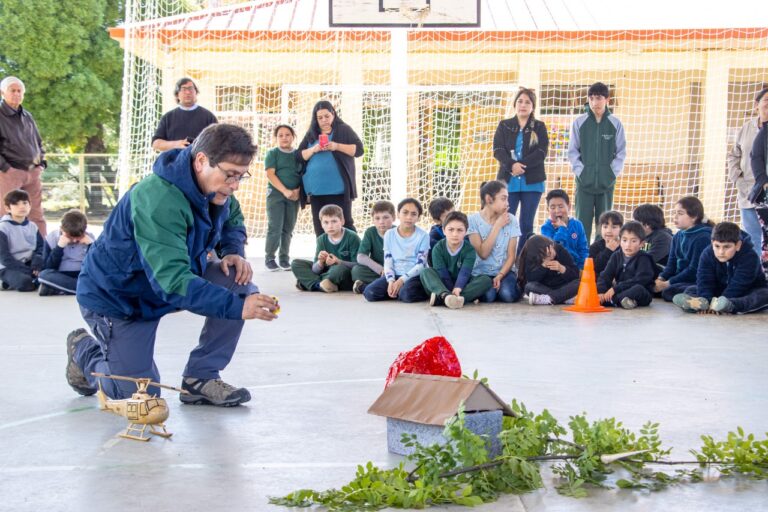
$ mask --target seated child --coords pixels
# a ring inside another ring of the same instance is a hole
[[[745,232],[741,231],[738,225],[730,222],[723,222],[716,225],[712,232],[712,244],[703,251],[697,271],[697,282],[695,286],[687,288],[685,292],[674,296],[672,301],[686,312],[738,313],[742,314],[755,312],[768,308],[768,285],[758,257],[754,250],[750,236]]]
[[[661,294],[665,301],[671,302],[674,296],[685,291],[685,289],[696,284],[696,277],[699,260],[704,249],[710,245],[711,230],[714,224],[705,217],[703,205],[699,199],[693,196],[685,196],[679,200],[675,207],[673,215],[674,222],[679,231],[673,236],[667,264],[655,282],[654,291]]]
[[[673,235],[670,229],[666,227],[664,212],[659,206],[651,204],[640,204],[633,212],[633,220],[640,222],[643,226],[646,236],[643,250],[652,256],[657,264],[663,269],[668,260]]]
[[[469,223],[467,217],[463,212],[451,211],[444,218],[443,230],[445,234],[445,238],[437,243],[432,250],[432,268],[425,268],[420,275],[421,282],[427,293],[431,295],[430,306],[443,305],[452,309],[461,308],[467,302],[471,302],[481,297],[492,285],[492,280],[488,275],[471,276],[477,256],[476,252],[469,241],[465,239]]]
[[[383,236],[392,226],[395,215],[394,205],[389,201],[382,200],[375,203],[372,209],[372,219],[373,225],[365,231],[356,258],[357,264],[352,268],[353,292],[357,294],[362,294],[366,285],[383,276],[384,251],[383,246]]]
[[[384,275],[366,286],[363,293],[366,300],[370,302],[395,299],[405,302],[415,302],[427,300],[428,297],[421,283],[419,275],[426,265],[429,248],[429,235],[416,225],[424,211],[419,201],[413,198],[407,198],[398,203],[398,214],[399,224],[397,228],[391,229],[384,234]]]
[[[344,227],[344,218],[342,208],[336,205],[330,204],[322,207],[319,216],[324,233],[317,238],[314,263],[303,259],[294,259],[291,263],[291,268],[297,280],[297,289],[304,291],[322,291],[328,293],[352,289],[352,283],[351,269],[355,265],[354,261],[360,245],[360,239],[356,233]]]
[[[568,195],[564,190],[554,189],[547,194],[546,200],[550,218],[544,224],[541,229],[541,234],[564,246],[570,253],[579,269],[583,268],[585,260],[589,252],[585,231],[582,223],[578,219],[570,218],[570,200]]]
[[[428,259],[429,264],[432,265],[431,252],[439,241],[445,238],[443,230],[443,225],[446,215],[454,209],[454,204],[450,199],[441,196],[433,199],[428,206],[428,211],[432,219],[433,224],[429,232],[430,246],[430,251]]]
[[[620,238],[619,233],[621,228],[624,223],[621,213],[614,211],[606,211],[599,216],[599,223],[601,227],[601,238],[589,246],[589,257],[593,259],[595,275],[598,276],[605,268],[611,256],[620,249]]]
[[[27,219],[30,209],[29,196],[27,192],[22,190],[12,190],[5,195],[4,203],[8,213],[0,219],[0,279],[2,288],[23,291],[33,291],[38,287],[37,277],[43,265],[43,249],[44,241],[35,224]]]
[[[628,221],[620,230],[620,240],[621,251],[617,251],[610,259],[607,266],[597,279],[597,289],[601,304],[629,309],[633,309],[639,306],[648,306],[652,301],[652,291],[655,279],[658,274],[658,268],[650,255],[641,249],[645,235],[642,225],[635,221]]]
[[[515,268],[518,238],[522,235],[518,219],[508,211],[509,205],[509,194],[507,184],[497,179],[482,183],[480,188],[481,210],[469,216],[468,238],[477,253],[477,259],[472,274],[476,276],[486,275],[492,279],[492,285],[480,300],[485,303],[498,301],[512,303],[519,300],[521,293],[517,285],[517,274]]]
[[[87,216],[78,210],[70,210],[62,216],[60,229],[48,233],[44,249],[44,267],[38,278],[40,284],[39,295],[44,296],[57,295],[61,294],[72,295],[76,293],[77,281],[85,255],[95,239],[91,234],[86,232],[87,226]]]
[[[543,305],[560,304],[569,302],[577,295],[579,286],[579,270],[576,266],[569,252],[561,245],[542,235],[533,235],[526,242],[520,255],[518,278],[520,287],[528,296],[530,305]]]

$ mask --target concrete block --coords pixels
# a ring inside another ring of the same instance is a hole
[[[423,445],[444,444],[448,441],[443,436],[444,427],[418,423],[387,417],[387,444],[390,452],[402,455],[410,455],[415,449],[403,445],[401,441],[402,433],[415,434],[419,443]],[[501,454],[501,446],[498,436],[502,430],[503,412],[499,410],[481,412],[465,413],[465,425],[468,429],[476,434],[486,436],[487,446],[491,458]]]

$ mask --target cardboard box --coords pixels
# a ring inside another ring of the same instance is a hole
[[[513,411],[489,388],[479,381],[452,377],[402,373],[379,397],[369,409],[368,413],[386,417],[388,446],[390,452],[405,455],[412,453],[414,449],[402,446],[401,439],[403,433],[414,434],[421,445],[443,444],[447,441],[442,435],[446,421],[452,418],[457,414],[460,404],[464,402],[465,416],[465,426],[474,433],[488,436],[488,446],[491,457],[498,455],[502,449],[497,437],[502,429],[502,419],[504,415],[514,416]]]

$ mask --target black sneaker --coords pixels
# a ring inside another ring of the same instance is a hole
[[[282,270],[281,269],[278,265],[275,260],[267,260],[265,263],[265,269],[271,272]]]
[[[40,285],[39,291],[39,295],[42,296],[52,296],[59,295],[62,293],[57,289],[55,288],[42,283]]]
[[[290,261],[286,259],[287,260],[280,260],[279,265],[280,269],[284,271],[291,271],[291,266]]]
[[[365,284],[362,280],[356,280],[353,285],[353,286],[352,290],[354,294],[363,294],[366,285]]]
[[[430,302],[430,306],[441,306],[445,305],[445,298],[446,298],[448,294],[444,292],[440,294],[434,293],[431,294],[429,304]]]
[[[83,340],[90,337],[89,333],[84,329],[78,329],[71,332],[67,337],[67,354],[68,360],[66,368],[66,378],[69,385],[78,393],[84,396],[89,396],[94,394],[97,390],[91,387],[82,370],[76,362],[74,358],[76,345]]]
[[[220,379],[199,379],[188,377],[182,379],[182,389],[190,394],[179,394],[182,403],[194,405],[212,405],[226,407],[236,406],[249,401],[251,396],[248,390],[244,388],[237,388],[224,382]]]
[[[297,280],[295,284],[296,289],[300,291],[308,291],[307,288],[302,285],[301,282]]]

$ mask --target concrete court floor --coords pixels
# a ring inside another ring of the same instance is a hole
[[[331,296],[296,292],[291,273],[262,271],[263,260],[254,258],[255,280],[266,293],[279,295],[283,311],[275,322],[248,321],[233,362],[223,375],[227,381],[250,388],[254,399],[248,405],[231,409],[183,406],[174,392],[166,392],[172,412],[167,424],[174,438],[140,443],[114,437],[126,425],[122,418],[98,411],[95,397],[81,398],[64,383],[65,335],[82,324],[73,296],[44,298],[31,294],[0,292],[0,369],[5,381],[0,413],[0,511],[154,510],[207,511],[278,511],[265,498],[301,488],[327,489],[347,483],[359,463],[395,464],[400,458],[386,453],[385,420],[365,413],[380,392],[388,367],[399,352],[441,333],[453,343],[466,374],[478,369],[502,398],[523,400],[533,411],[547,408],[565,424],[570,415],[586,411],[591,418],[614,416],[635,430],[650,419],[661,423],[661,435],[677,459],[690,457],[687,451],[700,446],[698,435],[707,433],[721,438],[738,425],[759,436],[768,431],[768,345],[765,334],[768,316],[698,317],[657,301],[648,309],[593,315],[566,314],[558,307],[532,307],[524,304],[471,306],[459,311],[396,303],[369,304],[350,293]],[[563,498],[555,492],[551,475],[545,470],[546,488],[523,496],[509,496],[476,510],[533,511],[745,511],[768,510],[768,483],[732,480],[684,486],[653,494],[627,491],[592,491],[587,499]],[[156,357],[165,384],[178,385],[188,351],[194,346],[203,319],[185,312],[165,317],[157,334]]]

